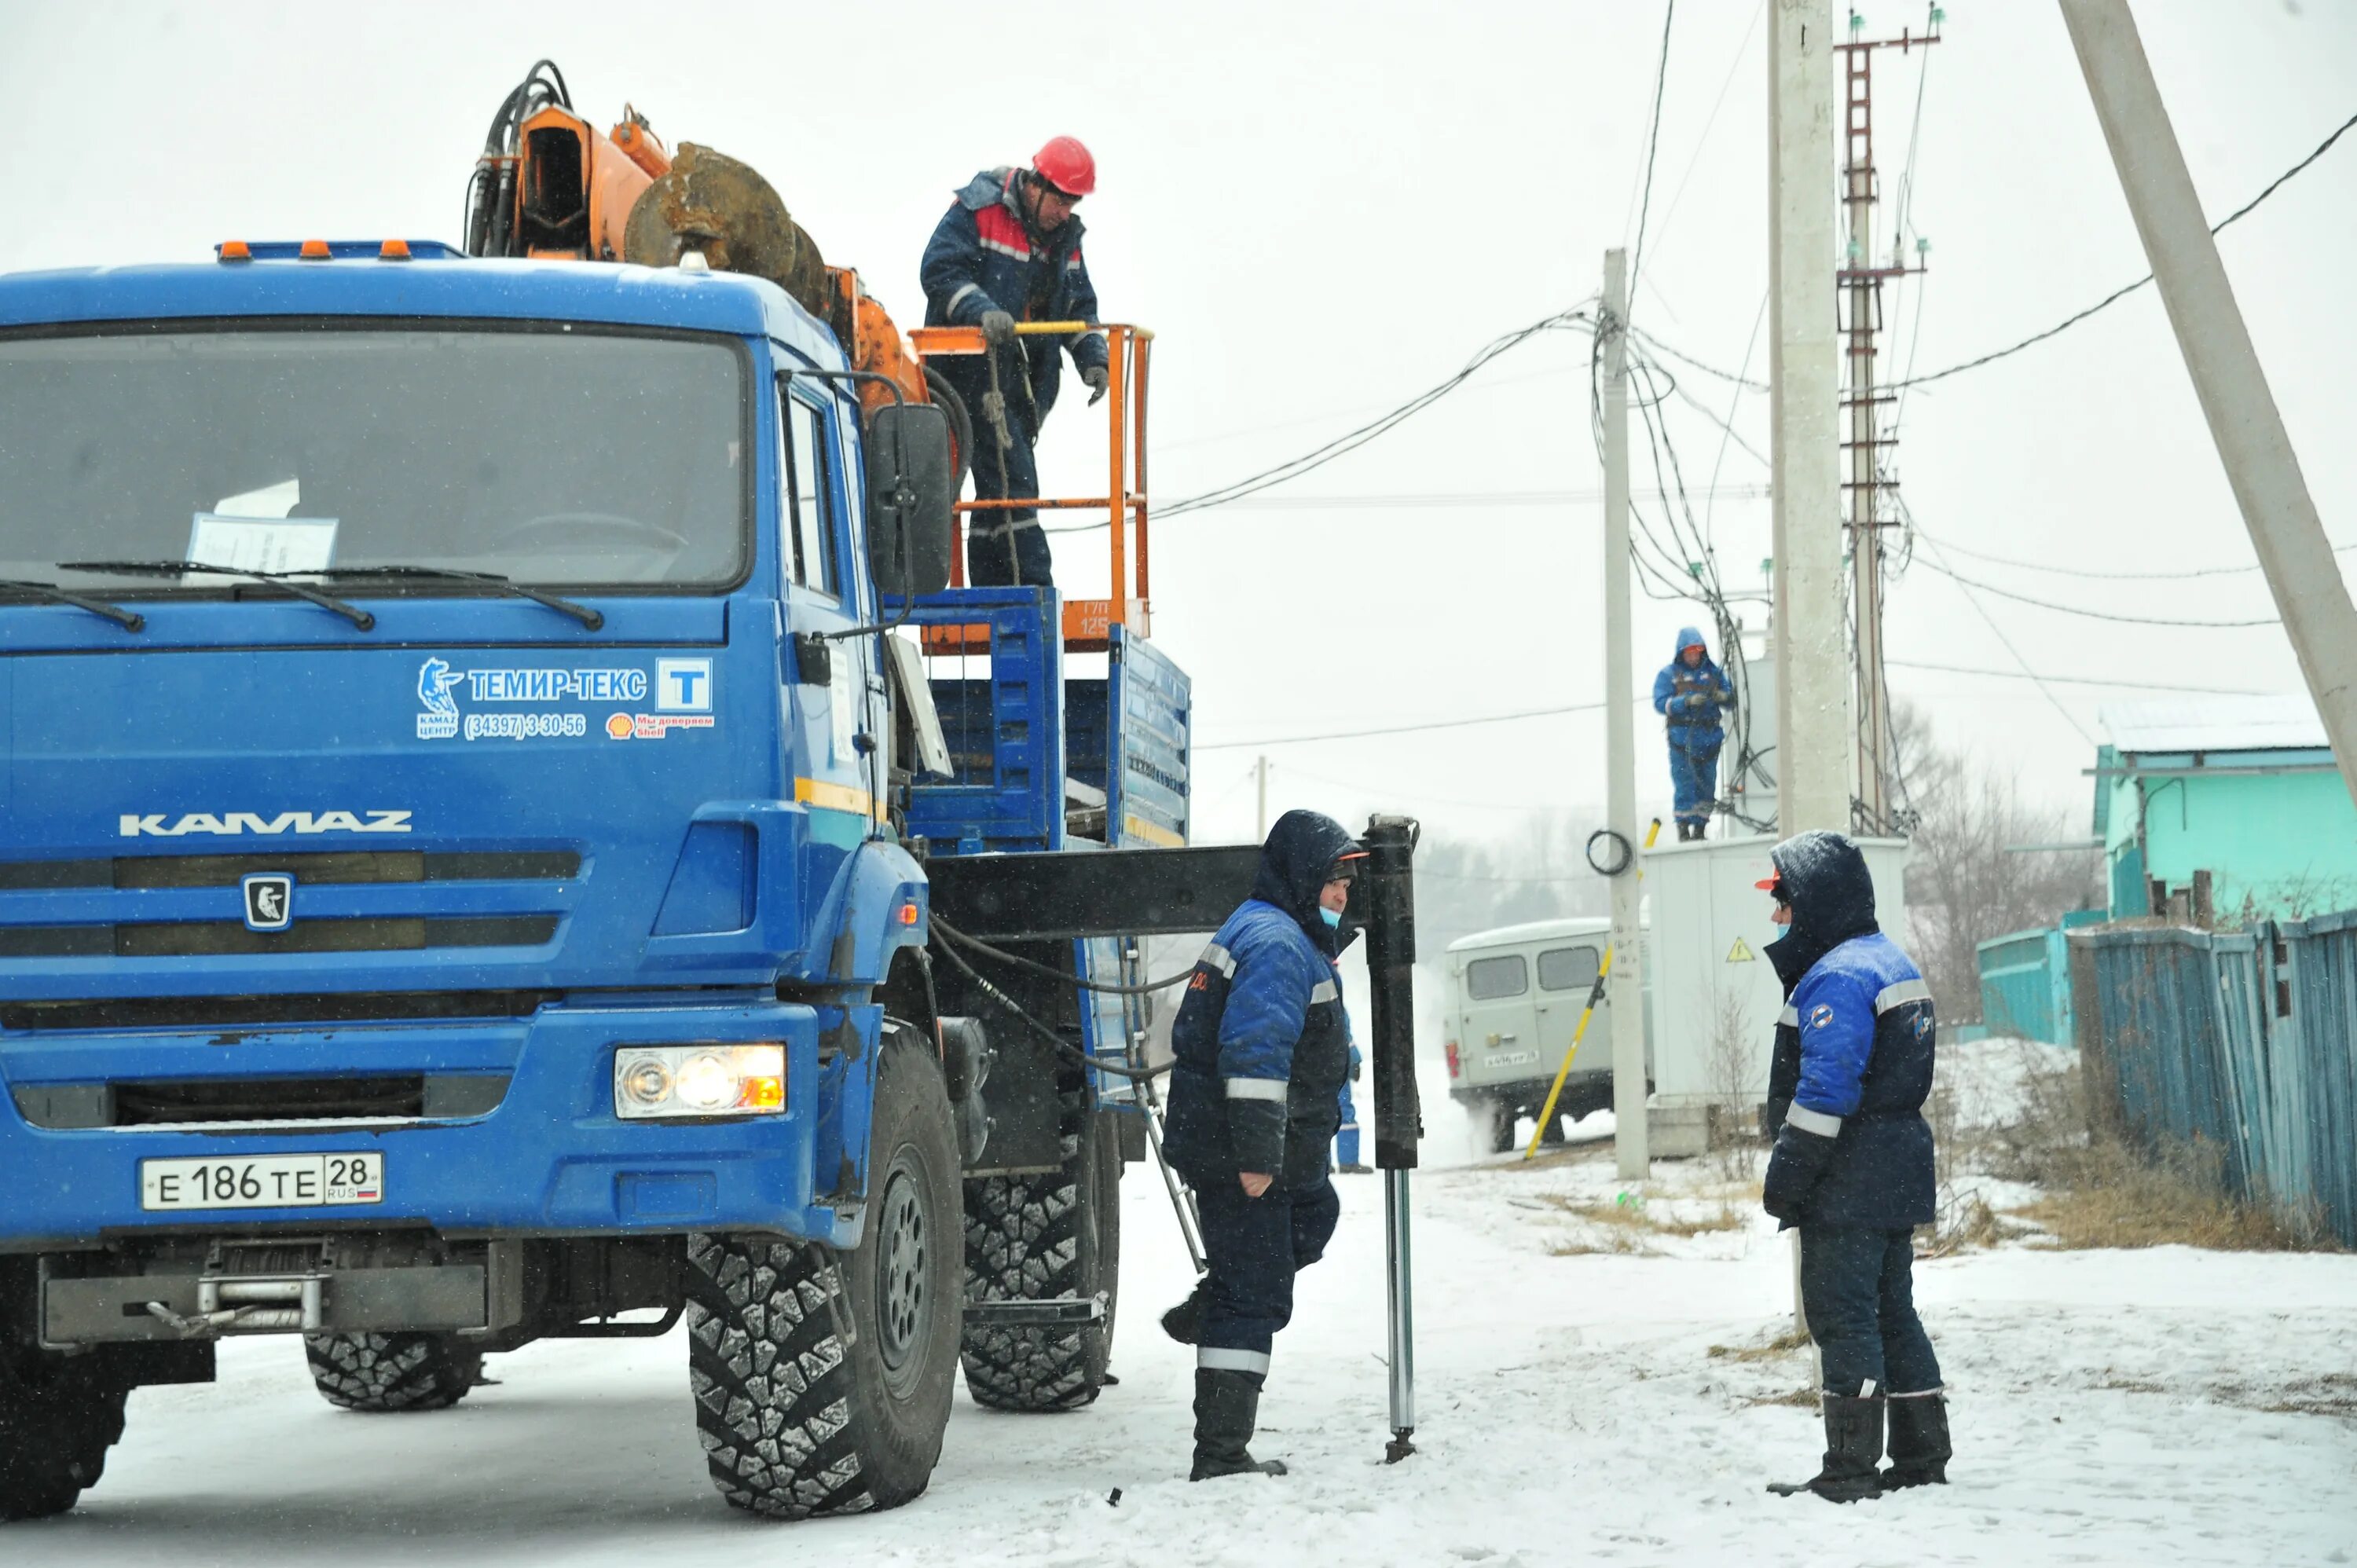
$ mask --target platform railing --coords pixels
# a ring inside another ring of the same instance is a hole
[[[1106,482],[1103,494],[961,500],[959,537],[952,564],[952,585],[963,587],[966,521],[974,515],[1029,509],[1042,513],[1102,510],[1107,517],[1110,592],[1106,598],[1065,598],[1062,616],[1063,643],[1071,651],[1103,651],[1110,644],[1112,626],[1125,626],[1139,636],[1150,632],[1149,508],[1146,475],[1146,411],[1152,330],[1129,324],[1059,321],[1017,323],[1017,336],[1065,338],[1092,331],[1104,336],[1108,347]],[[920,360],[983,353],[985,346],[979,328],[927,327],[908,334]],[[978,626],[928,626],[923,643],[928,653],[980,652],[987,649],[987,628]],[[996,439],[978,409],[968,410],[974,446]],[[975,467],[977,454],[967,454],[968,467]]]

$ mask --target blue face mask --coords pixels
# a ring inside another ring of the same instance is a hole
[[[1319,914],[1322,920],[1329,928],[1339,929],[1342,918],[1341,912],[1319,906]]]

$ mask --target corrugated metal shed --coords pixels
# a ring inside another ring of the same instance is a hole
[[[2103,705],[2098,715],[2117,751],[2126,754],[2315,749],[2330,746],[2326,732],[2310,699],[2302,693],[2259,696],[2186,696],[2131,701]]]

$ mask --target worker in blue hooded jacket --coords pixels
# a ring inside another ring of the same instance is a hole
[[[1772,876],[1758,885],[1776,898],[1775,920],[1787,933],[1765,949],[1789,999],[1777,1026],[1767,1105],[1772,1144],[1762,1205],[1787,1228],[1799,1227],[1803,1313],[1821,1352],[1825,1454],[1821,1472],[1808,1482],[1770,1487],[1786,1495],[1805,1489],[1834,1501],[1852,1501],[1911,1485],[1943,1484],[1951,1449],[1939,1362],[1911,1300],[1912,1230],[1935,1219],[1933,1136],[1921,1112],[1933,1081],[1936,1028],[1932,997],[1918,968],[1877,925],[1873,883],[1861,851],[1840,832],[1812,831],[1789,838],[1771,852]],[[1878,1475],[1887,1412],[1890,1467]]]
[[[1681,628],[1674,659],[1656,675],[1652,703],[1665,718],[1676,828],[1680,842],[1704,840],[1717,789],[1717,761],[1724,737],[1722,713],[1734,703],[1734,693],[1718,666],[1711,660],[1698,628]]]
[[[1278,819],[1264,845],[1253,896],[1227,918],[1197,964],[1174,1022],[1165,1144],[1167,1156],[1195,1191],[1209,1271],[1192,1296],[1163,1316],[1164,1328],[1176,1339],[1197,1346],[1193,1481],[1237,1474],[1283,1474],[1280,1461],[1256,1462],[1247,1450],[1275,1335],[1290,1320],[1295,1274],[1320,1257],[1339,1220],[1339,1203],[1329,1176],[1328,1150],[1340,1122],[1339,1097],[1349,1073],[1351,1032],[1334,963],[1354,935],[1342,922],[1351,883],[1366,852],[1338,822],[1319,813],[1293,810]]]

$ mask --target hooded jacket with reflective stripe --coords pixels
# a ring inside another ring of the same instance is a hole
[[[1707,655],[1706,647],[1697,628],[1683,628],[1672,662],[1656,674],[1652,703],[1666,719],[1669,744],[1688,751],[1716,753],[1723,743],[1722,710],[1733,704],[1734,693],[1722,671]],[[1705,658],[1691,668],[1683,661],[1684,650],[1694,645],[1706,647]]]
[[[1862,855],[1845,840],[1838,852],[1790,864],[1781,848],[1776,864],[1796,911],[1792,931],[1766,950],[1786,986],[1789,1004],[1779,1019],[1769,1090],[1770,1133],[1781,1137],[1786,1125],[1835,1142],[1803,1209],[1803,1224],[1896,1230],[1932,1222],[1936,1213],[1936,1185],[1932,1133],[1921,1112],[1932,1085],[1937,1024],[1931,993],[1915,963],[1873,923],[1872,886]]]
[[[1032,234],[1021,215],[1011,166],[980,172],[961,190],[927,244],[920,267],[928,326],[977,326],[986,311],[1004,310],[1018,321],[1098,320],[1098,301],[1080,248],[1084,227],[1076,214],[1044,242]],[[1060,338],[1034,337],[1019,339],[1016,351],[1029,373],[1032,403],[1042,420],[1056,401],[1060,381],[1060,349],[1069,348],[1077,367],[1107,365],[1108,349],[1103,333],[1089,332]],[[939,357],[934,363],[964,398],[979,424],[981,395],[989,390],[988,368],[980,355]],[[1029,417],[1019,386],[1010,381],[1004,388],[1011,413]]]
[[[1288,1189],[1312,1187],[1326,1176],[1328,1147],[1340,1122],[1339,1100],[1349,1071],[1350,1028],[1334,961],[1350,939],[1317,918],[1317,896],[1338,854],[1356,847],[1338,823],[1311,812],[1288,812],[1270,835],[1254,895],[1223,923],[1188,983],[1171,1034],[1176,1061],[1170,1081],[1164,1145],[1172,1163],[1196,1186],[1232,1182],[1240,1172],[1266,1173]]]

